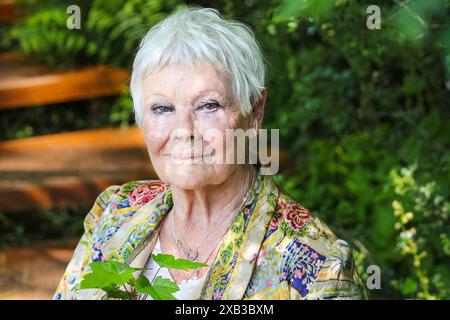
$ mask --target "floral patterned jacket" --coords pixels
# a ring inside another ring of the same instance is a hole
[[[225,235],[215,259],[211,265],[201,295],[201,299],[352,299],[363,299],[363,291],[355,269],[349,245],[335,236],[324,223],[278,188],[272,177],[259,175],[249,192],[247,199],[237,214],[231,226]],[[54,299],[105,299],[105,293],[99,289],[74,290],[75,285],[80,282],[84,274],[89,272],[89,262],[114,259],[127,263],[134,267],[143,268],[155,245],[160,223],[172,206],[171,186],[158,180],[138,180],[119,185],[110,186],[99,195],[84,221],[85,231],[64,274],[54,295]]]

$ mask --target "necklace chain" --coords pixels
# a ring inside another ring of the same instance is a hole
[[[174,214],[172,211],[173,237],[174,241],[177,247],[177,251],[181,250],[184,256],[189,260],[194,261],[198,261],[199,255],[198,250],[203,243],[221,226],[232,216],[234,217],[239,211],[232,210],[231,212],[227,214],[225,218],[222,222],[217,224],[212,231],[207,234],[198,244],[192,248],[182,244],[187,242],[184,239],[178,231],[176,226]],[[211,252],[208,255],[204,263],[208,261],[212,254],[215,250],[219,242],[223,237],[231,225],[234,219],[230,219],[227,227],[221,236],[217,240],[212,248]],[[238,209],[239,210],[244,206],[248,198],[251,193],[252,186],[254,181],[254,177],[252,177],[251,182],[246,195],[241,205]],[[198,275],[197,274],[197,268],[194,272],[194,276]]]
[[[232,215],[233,211],[231,211],[222,222],[217,224],[211,232],[208,232],[206,236],[200,241],[199,241],[197,245],[192,248],[182,245],[186,242],[183,236],[177,231],[176,223],[174,218],[174,214],[172,214],[173,232],[173,237],[177,248],[183,249],[183,253],[186,258],[194,262],[198,257],[198,250],[201,245],[213,234],[214,234],[217,229],[224,224],[225,221]]]

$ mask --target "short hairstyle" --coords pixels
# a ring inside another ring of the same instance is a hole
[[[253,106],[258,100],[264,87],[265,73],[265,67],[262,53],[252,30],[243,23],[224,19],[215,8],[186,7],[173,13],[152,27],[144,37],[141,42],[134,61],[130,84],[130,89],[133,101],[136,124],[142,128],[142,79],[144,75],[153,72],[170,63],[181,63],[191,66],[195,63],[209,63],[225,74],[231,81],[231,87],[235,98],[239,104],[242,115],[246,116],[252,112]]]

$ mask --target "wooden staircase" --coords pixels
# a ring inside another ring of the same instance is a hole
[[[39,136],[16,140],[0,141],[0,211],[10,211],[31,209],[36,207],[48,208],[76,203],[88,204],[93,202],[98,194],[110,184],[120,184],[132,180],[156,178],[148,157],[142,134],[136,126],[128,129],[112,128],[96,129]],[[8,109],[38,107],[49,104],[83,100],[120,94],[127,82],[130,74],[128,70],[113,68],[106,66],[94,66],[66,72],[56,71],[38,64],[17,52],[0,54],[0,109]]]

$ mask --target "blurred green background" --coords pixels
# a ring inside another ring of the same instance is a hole
[[[276,178],[300,203],[309,208],[330,226],[337,235],[352,244],[360,274],[367,280],[367,266],[375,264],[381,268],[381,289],[368,291],[370,299],[418,298],[423,299],[450,299],[450,229],[449,225],[450,193],[450,29],[449,0],[375,1],[335,0],[274,0],[164,1],[160,0],[56,1],[26,1],[27,18],[11,26],[0,26],[0,51],[19,50],[57,68],[65,69],[96,64],[130,67],[140,39],[150,27],[178,7],[193,5],[217,8],[225,17],[242,21],[253,28],[264,52],[268,66],[267,82],[268,94],[265,115],[265,128],[280,128],[280,144],[296,161],[295,169]],[[133,124],[132,102],[127,91],[119,98],[106,98],[77,104],[69,103],[63,108],[52,106],[0,111],[0,140],[17,139],[30,136],[99,127],[126,127]],[[0,246],[25,245],[44,239],[79,236],[88,207],[35,211],[32,221],[0,213]],[[73,31],[66,29],[67,5],[79,4],[82,15],[82,29]],[[381,29],[366,28],[367,8],[372,3],[381,8]]]

